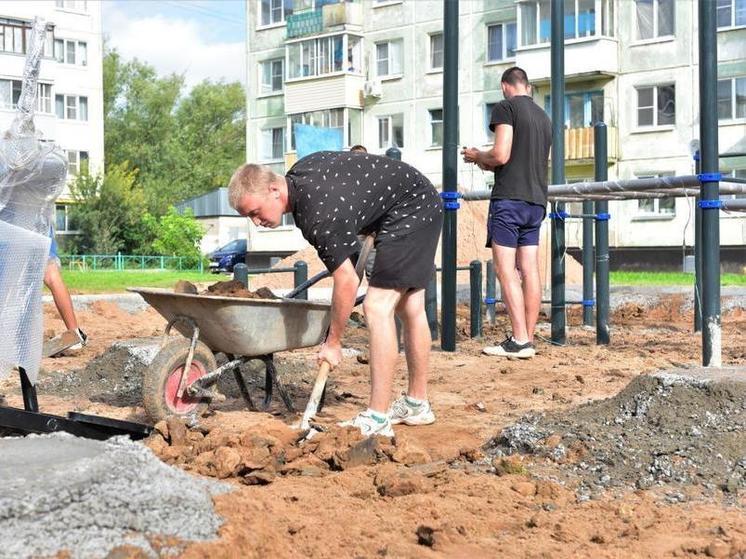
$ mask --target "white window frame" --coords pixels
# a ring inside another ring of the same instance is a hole
[[[516,50],[518,46],[518,30],[516,21],[508,21],[504,22],[487,24],[486,29],[486,63],[493,63],[504,62],[508,60],[514,60],[516,56]],[[497,27],[501,28],[502,40],[502,48],[499,58],[490,58],[490,47],[489,42],[490,34],[490,30]],[[513,46],[513,55],[508,55],[507,27],[512,24],[514,27],[514,33],[515,43]]]
[[[378,148],[381,150],[386,150],[391,147],[395,146],[399,148],[404,148],[404,117],[403,113],[378,116],[377,120]],[[401,126],[401,145],[397,144],[395,140],[396,133],[395,129]]]
[[[657,128],[667,128],[676,126],[676,112],[675,108],[676,94],[676,85],[673,81],[672,83],[664,83],[652,85],[638,86],[634,87],[637,97],[635,104],[635,110],[636,116],[635,120],[637,130],[647,130]],[[658,114],[660,109],[658,105],[658,89],[662,87],[674,87],[674,123],[658,123]],[[653,106],[639,107],[639,92],[646,89],[652,89]],[[641,108],[647,109],[652,107],[653,111],[653,124],[640,124],[640,114],[639,112]]]
[[[739,116],[737,114],[736,91],[736,86],[738,81],[742,81],[746,87],[746,76],[736,76],[734,77],[717,80],[719,85],[722,82],[730,82],[730,117],[721,117],[718,115],[719,122],[727,122],[734,121],[739,122],[746,119],[746,109],[743,115]]]
[[[356,71],[350,67],[349,55],[353,55],[353,67],[355,63],[355,53],[349,52],[349,37],[360,37],[347,33],[335,33],[309,39],[295,40],[286,42],[286,54],[285,58],[286,82],[308,79],[312,79],[324,76],[338,75],[346,73],[360,73],[360,69]],[[341,38],[343,57],[340,70],[334,69],[334,42],[335,38]],[[290,62],[292,53],[297,53],[299,75],[293,76],[293,70],[295,65]],[[306,56],[309,60],[309,75],[302,75],[304,63]],[[353,48],[362,49],[362,41],[359,40]],[[322,72],[325,63],[328,70]],[[327,46],[323,47],[322,42],[326,42]],[[307,49],[307,55],[303,53]]]
[[[90,107],[87,96],[72,95],[58,93],[54,96],[55,100],[55,114],[58,119],[85,122],[89,121],[89,109]],[[57,101],[61,96],[63,103],[63,114],[61,117],[57,111]],[[81,100],[85,98],[85,104],[86,108],[85,113],[86,119],[81,118]],[[70,117],[70,111],[74,111],[74,116]]]
[[[741,23],[736,23],[736,13],[740,10],[735,9],[740,6],[741,10],[746,13],[746,0],[717,0],[717,4],[716,11],[726,8],[730,10],[729,24],[720,25],[716,26],[718,30],[738,28],[746,26],[746,19]],[[716,17],[716,21],[720,18]]]
[[[546,36],[546,40],[542,40],[541,32],[542,10],[543,5],[548,10],[550,10],[550,5],[548,0],[526,0],[518,3],[517,10],[517,20],[518,24],[517,29],[517,43],[522,47],[549,44],[550,40],[550,36]],[[528,25],[529,23],[524,16],[524,6],[533,6],[536,14],[536,18],[533,24],[535,38],[535,42],[524,42],[523,37],[524,27]],[[551,28],[551,17],[549,19]]]
[[[54,114],[53,107],[53,101],[54,97],[52,89],[52,84],[44,83],[39,83],[38,88],[36,106],[37,112],[43,114]]]
[[[428,114],[430,125],[430,148],[442,148],[443,146],[442,142],[443,130],[443,108],[434,108],[432,109],[428,109]],[[435,143],[435,128],[438,124],[440,125],[441,135],[441,143]],[[439,120],[433,118],[433,111],[441,111],[441,117]]]
[[[88,9],[88,0],[56,0],[55,7],[60,10],[74,11],[76,12],[87,13]]]
[[[72,176],[78,176],[80,169],[80,165],[83,160],[90,162],[90,152],[83,150],[63,150],[65,151],[68,163],[68,174]],[[85,153],[85,157],[81,156]]]
[[[281,94],[284,90],[285,70],[285,58],[273,58],[261,62],[259,66],[259,90],[258,94],[262,96]],[[275,65],[279,62],[280,66],[280,78],[281,84],[279,88],[274,88],[274,80],[277,76],[275,73]],[[265,80],[265,67],[269,66],[269,84]]]
[[[264,128],[261,131],[261,161],[264,163],[284,162],[285,144],[285,126],[274,126],[276,127]],[[279,155],[275,154],[275,135],[279,132],[280,138],[280,150]],[[267,153],[266,148],[268,145],[271,153]]]
[[[55,226],[55,233],[60,234],[70,234],[79,233],[79,230],[70,228],[70,210],[72,206],[71,204],[55,203],[55,214],[54,218]],[[63,218],[64,223],[62,229],[58,225],[58,211],[62,210],[64,215]]]
[[[402,61],[403,57],[402,53],[403,43],[403,39],[395,39],[381,42],[375,43],[376,77],[383,78],[400,77],[402,74]],[[386,46],[386,58],[380,58],[380,48]],[[386,71],[382,73],[380,69],[381,62],[385,60],[386,66]]]
[[[73,66],[87,66],[87,42],[71,39],[65,39],[56,37],[53,42],[53,49],[52,56],[58,63]],[[68,59],[68,53],[72,51],[72,63]]]
[[[258,16],[256,29],[268,28],[285,25],[288,16],[293,14],[286,13],[286,3],[290,2],[292,5],[292,0],[268,0],[270,3],[270,21],[267,23],[263,23],[263,0],[257,0],[257,12]],[[277,2],[279,6],[280,17],[279,20],[273,20],[272,12],[276,10],[272,5]]]
[[[295,152],[295,140],[293,132],[293,125],[294,119],[299,119],[299,124],[304,124],[336,129],[341,129],[343,136],[343,146],[350,146],[349,115],[349,111],[353,109],[342,107],[335,107],[335,108],[292,114],[287,116],[287,124],[286,137],[290,138],[287,144],[289,151]],[[332,120],[336,120],[335,126],[332,126]],[[340,117],[342,121],[341,126],[338,121]]]
[[[636,213],[634,218],[643,220],[648,219],[674,219],[676,216],[676,198],[644,198],[636,201]],[[665,172],[649,173],[642,172],[637,174],[635,178],[639,179],[656,178],[671,176],[675,176],[675,173],[671,171],[663,171]],[[661,211],[661,201],[668,203],[669,199],[673,204],[672,211]],[[651,202],[653,207],[652,211],[645,210],[641,208],[641,204],[646,204]]]
[[[652,0],[653,4],[653,12],[652,33],[652,37],[640,37],[640,29],[638,23],[638,10],[639,0],[635,0],[635,7],[633,24],[635,29],[635,36],[633,40],[637,42],[656,41],[662,39],[675,37],[676,33],[676,0],[663,0],[672,2],[672,18],[671,33],[665,34],[660,34],[659,30],[660,10],[660,4],[661,0]]]
[[[429,36],[428,65],[429,71],[434,72],[439,72],[443,71],[444,63],[444,55],[445,51],[444,42],[444,36],[443,32],[430,33]],[[434,58],[437,51],[435,48],[435,42],[437,37],[440,37],[441,47],[440,51],[441,59],[441,65],[437,67],[434,63]]]

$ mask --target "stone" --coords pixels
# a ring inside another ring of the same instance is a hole
[[[183,421],[179,418],[175,417],[169,417],[166,421],[171,445],[176,446],[183,445],[187,442],[186,438],[187,428]]]
[[[228,447],[222,447],[215,450],[214,457],[216,475],[219,479],[223,479],[234,476],[238,469],[238,468],[242,461],[242,457],[236,449]]]
[[[174,293],[191,294],[198,295],[198,290],[196,286],[192,283],[188,281],[184,280],[180,280],[175,283],[174,289]]]
[[[705,549],[705,553],[708,557],[719,558],[724,558],[730,556],[730,545],[720,540],[716,540],[707,545]]]
[[[402,467],[397,467],[391,464],[390,467],[383,466],[377,473],[374,481],[379,495],[386,497],[397,497],[414,494],[430,492],[433,488],[433,484],[430,480],[421,475]]]
[[[523,496],[529,497],[533,497],[536,493],[536,486],[533,482],[523,481],[512,483],[511,488],[512,490]]]
[[[408,438],[397,438],[395,442],[395,449],[392,455],[392,460],[401,464],[408,465],[423,464],[431,462],[432,458],[427,451],[413,443]]]

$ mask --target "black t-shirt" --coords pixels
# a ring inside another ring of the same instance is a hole
[[[551,121],[544,111],[528,96],[521,95],[504,100],[496,104],[492,111],[490,128],[493,132],[499,124],[507,124],[513,126],[513,136],[510,160],[504,165],[495,168],[495,180],[490,199],[506,199],[521,200],[545,206],[547,202],[547,188],[548,160],[552,137],[552,128]]]
[[[320,151],[301,159],[286,173],[290,205],[296,225],[310,244],[314,246],[328,270],[333,272],[350,256],[359,250],[358,234],[376,233],[376,244],[406,235],[431,223],[443,211],[440,196],[428,179],[413,167],[400,161],[381,156],[359,152]]]

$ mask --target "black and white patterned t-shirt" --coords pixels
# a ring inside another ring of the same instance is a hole
[[[413,167],[403,162],[382,156],[358,152],[320,151],[299,160],[286,174],[291,209],[296,225],[310,244],[314,246],[325,265],[332,272],[359,249],[358,234],[376,233],[376,243],[405,236],[409,233],[430,224],[443,211],[440,196],[429,180]]]

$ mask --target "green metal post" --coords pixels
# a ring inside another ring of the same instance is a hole
[[[459,82],[458,71],[459,9],[458,0],[444,0],[444,62],[443,85],[443,177],[442,186],[445,212],[443,225],[441,250],[442,254],[441,312],[442,318],[441,348],[446,351],[455,351],[456,329],[456,264],[457,210],[459,206],[457,199],[457,156],[458,132],[458,88]]]
[[[583,324],[586,326],[593,326],[594,308],[594,302],[593,298],[594,288],[594,253],[593,249],[594,219],[591,215],[593,212],[593,202],[589,200],[583,202],[582,206],[583,220],[583,239],[582,258],[583,280]]]
[[[234,279],[239,281],[243,284],[245,288],[248,288],[248,267],[244,263],[239,263],[234,265],[233,269]]]
[[[475,260],[470,263],[469,269],[470,279],[470,338],[482,337],[482,262]]]
[[[694,332],[702,332],[702,300],[701,296],[702,292],[702,209],[699,203],[701,199],[699,195],[695,197],[695,217],[694,221],[695,241],[694,251],[695,259],[694,307]],[[700,155],[699,150],[694,154],[695,164],[695,170],[697,175],[701,174]]]
[[[698,0],[699,23],[699,67],[700,105],[699,110],[700,130],[701,172],[700,205],[702,209],[702,360],[704,367],[721,367],[721,321],[720,298],[719,177],[718,119],[717,102],[717,3],[710,0]]]
[[[308,267],[305,261],[300,260],[294,263],[294,287],[296,288],[300,285],[308,280]],[[304,290],[296,296],[296,299],[308,300],[308,290]]]
[[[496,274],[493,262],[493,260],[488,260],[486,267],[486,294],[485,298],[486,306],[486,312],[487,318],[490,324],[494,325],[496,320]]]
[[[596,290],[596,343],[601,346],[610,344],[609,315],[610,298],[609,291],[609,273],[610,265],[609,261],[608,232],[609,215],[608,210],[608,201],[602,200],[595,202],[595,211],[596,215],[595,224]],[[605,181],[608,177],[608,154],[607,127],[602,121],[594,126],[595,181]]]
[[[552,184],[565,184],[564,162],[565,157],[564,134],[565,113],[564,108],[565,85],[564,71],[564,0],[551,0],[551,87],[552,137],[552,167],[551,172]],[[565,224],[563,219],[555,217],[551,222],[551,273],[552,277],[551,300],[551,340],[557,344],[566,344],[565,275]],[[555,216],[564,212],[564,203],[553,203]]]

